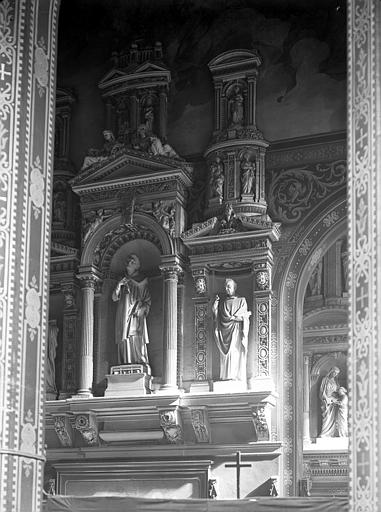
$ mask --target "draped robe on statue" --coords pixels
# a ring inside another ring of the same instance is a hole
[[[217,314],[214,317],[214,337],[220,353],[220,380],[246,380],[246,361],[248,337],[249,325],[249,314],[245,297],[228,296],[223,300],[219,301]],[[234,320],[230,319],[233,315],[237,318]]]
[[[147,345],[149,342],[146,320],[151,304],[151,299],[148,287],[148,279],[142,276],[126,278],[126,283],[122,285],[119,294],[115,290],[112,297],[114,301],[119,301],[116,314],[115,333],[115,340],[118,346],[119,361],[121,364],[132,363],[140,363],[148,365],[148,358]]]

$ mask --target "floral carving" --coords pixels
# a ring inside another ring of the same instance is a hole
[[[45,185],[43,176],[41,170],[41,162],[39,156],[37,156],[34,162],[31,172],[30,195],[33,205],[34,215],[37,220],[41,209],[44,203],[44,191]]]
[[[40,323],[41,311],[40,313],[41,305],[41,300],[40,295],[37,290],[37,283],[36,278],[37,277],[33,276],[30,286],[26,293],[26,303],[25,316],[29,329],[30,339],[33,341]]]
[[[45,43],[42,37],[37,45],[35,50],[34,71],[36,79],[38,83],[38,88],[40,97],[42,97],[44,91],[48,84],[48,75],[49,63],[47,55],[45,49]]]
[[[275,173],[271,182],[269,192],[269,207],[273,217],[285,223],[297,223],[305,213],[333,191],[345,183],[347,170],[345,162],[341,160],[327,164],[319,164],[315,166],[309,166],[287,169],[283,169]]]

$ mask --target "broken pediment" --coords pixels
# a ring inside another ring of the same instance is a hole
[[[52,241],[51,246],[51,256],[52,258],[56,257],[69,256],[76,257],[78,254],[78,250],[72,247],[59,243]]]

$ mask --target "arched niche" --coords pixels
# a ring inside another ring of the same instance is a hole
[[[328,198],[319,205],[319,212],[313,211],[304,219],[303,223],[290,239],[291,250],[287,257],[279,261],[274,269],[273,279],[274,287],[274,295],[278,297],[278,314],[275,319],[273,334],[274,339],[279,340],[279,346],[274,347],[278,354],[277,371],[279,376],[278,389],[281,406],[278,411],[278,420],[286,447],[281,463],[281,484],[286,494],[296,495],[298,491],[298,483],[303,475],[303,311],[304,297],[309,279],[318,260],[334,242],[346,232],[347,226],[345,195],[341,193],[334,197]]]
[[[313,442],[318,437],[321,431],[321,415],[319,393],[322,380],[334,366],[340,368],[340,373],[338,379],[340,385],[348,389],[347,380],[347,358],[346,353],[339,351],[337,352],[331,352],[323,355],[317,354],[314,358],[313,365],[311,370],[310,389],[310,437]]]
[[[98,292],[95,319],[94,341],[95,351],[95,371],[94,380],[96,388],[96,394],[102,395],[106,386],[105,377],[109,372],[111,366],[118,364],[117,348],[115,341],[115,321],[117,305],[112,299],[112,293],[119,279],[123,277],[125,270],[125,262],[128,255],[136,254],[140,260],[142,272],[148,276],[151,299],[151,307],[147,320],[148,335],[150,342],[147,348],[153,377],[159,379],[162,374],[163,362],[163,281],[159,268],[163,256],[172,253],[172,242],[161,226],[148,216],[143,214],[134,216],[134,225],[122,224],[122,219],[119,214],[104,220],[85,244],[81,265],[85,268],[90,265],[97,268],[102,279]]]

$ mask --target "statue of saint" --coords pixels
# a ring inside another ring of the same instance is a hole
[[[221,200],[223,197],[224,171],[224,167],[220,157],[217,156],[214,162],[211,163],[210,168],[210,177],[209,181],[210,185],[210,191],[211,197],[219,197]]]
[[[338,367],[333,367],[322,380],[320,388],[319,397],[321,401],[322,421],[321,432],[319,437],[347,437],[348,433],[348,401],[347,392],[345,388],[339,385],[337,378],[341,370]]]
[[[230,127],[234,127],[236,126],[240,127],[243,125],[244,117],[244,110],[243,103],[244,99],[240,87],[237,83],[234,87],[232,96],[230,102]]]
[[[112,131],[108,130],[103,130],[104,143],[102,149],[95,149],[93,148],[89,149],[88,154],[84,159],[81,170],[85,169],[96,163],[101,162],[112,156],[123,147],[123,144],[116,141]]]
[[[240,165],[241,171],[241,186],[242,194],[253,194],[253,187],[255,179],[255,172],[256,166],[255,162],[250,162],[250,154],[246,152],[243,156],[243,159]]]
[[[145,365],[150,375],[150,369],[148,359],[147,345],[149,341],[146,322],[146,318],[150,310],[151,303],[151,299],[148,287],[148,279],[140,271],[140,263],[139,259],[135,254],[131,254],[126,261],[126,275],[118,283],[112,295],[113,301],[118,301],[115,329],[115,340],[118,347],[118,358],[119,364],[141,364]]]
[[[66,200],[65,195],[63,191],[56,191],[53,195],[53,213],[52,211],[53,218],[53,222],[59,222],[65,224],[66,216]]]
[[[316,266],[313,271],[309,280],[309,282],[310,292],[311,296],[316,296],[321,294],[322,282],[323,261],[321,259]]]
[[[246,366],[247,354],[250,311],[248,311],[246,299],[236,295],[237,283],[232,279],[228,277],[225,281],[225,287],[226,295],[222,300],[217,294],[212,307],[213,322],[214,324],[214,338],[220,353],[220,380],[237,380],[246,381]]]
[[[56,352],[58,340],[58,329],[56,320],[50,320],[48,326],[48,337],[46,357],[46,364],[45,368],[46,376],[46,394],[56,395],[57,391],[55,379],[55,364]]]

